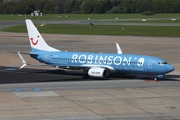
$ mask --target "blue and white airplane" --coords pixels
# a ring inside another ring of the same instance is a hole
[[[118,44],[116,43],[117,50],[117,54],[104,53],[82,52],[64,52],[49,46],[44,40],[43,38],[35,26],[30,19],[26,19],[28,20],[25,20],[28,32],[31,49],[30,56],[35,59],[42,63],[52,66],[64,69],[81,70],[83,70],[85,73],[84,77],[86,78],[90,77],[101,78],[107,78],[109,74],[115,73],[128,74],[133,74],[150,75],[156,80],[163,77],[165,74],[170,72],[174,70],[174,67],[169,64],[164,60],[160,58],[152,56],[143,55],[129,54],[122,54],[122,52]],[[26,66],[27,64],[19,52],[18,53],[23,63],[24,64],[20,67],[22,68]]]

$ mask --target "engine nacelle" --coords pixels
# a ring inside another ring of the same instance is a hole
[[[88,74],[90,77],[95,77],[102,78],[106,78],[108,75],[108,71],[106,69],[97,67],[92,67],[94,68],[89,69]]]

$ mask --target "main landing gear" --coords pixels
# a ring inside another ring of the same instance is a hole
[[[90,78],[88,74],[86,73],[84,74],[83,75],[84,80],[85,79],[89,79]]]

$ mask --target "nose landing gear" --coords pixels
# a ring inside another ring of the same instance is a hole
[[[157,81],[163,77],[163,75],[157,75],[154,79],[154,81]]]
[[[158,81],[158,77],[156,77],[155,76],[154,81]]]

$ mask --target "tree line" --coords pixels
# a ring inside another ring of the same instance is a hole
[[[68,13],[75,14],[101,14],[108,13],[112,14],[121,13],[141,13],[145,11],[151,11],[155,13],[179,13],[180,11],[180,0],[22,0],[19,2],[3,2],[3,0],[0,0],[0,14],[29,14],[36,10],[40,10],[42,13],[47,14],[70,14]]]

